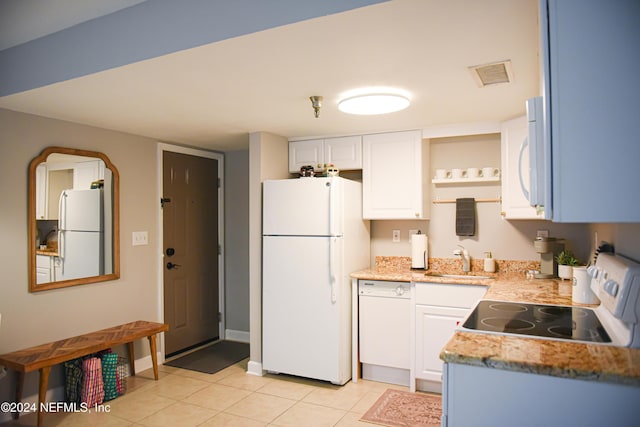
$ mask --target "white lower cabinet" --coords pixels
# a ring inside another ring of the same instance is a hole
[[[52,282],[54,279],[52,273],[53,273],[52,264],[52,257],[47,255],[36,255],[36,284],[47,283]]]
[[[427,391],[440,391],[442,382],[443,362],[439,357],[442,349],[453,335],[460,323],[483,296],[486,291],[486,286],[451,284],[429,283],[416,283],[415,288],[415,339],[414,364],[411,381],[412,390],[416,388]]]
[[[423,305],[416,305],[416,355],[415,364],[416,378],[436,382],[441,382],[442,376],[442,369],[443,363],[439,356],[441,350],[449,340],[460,323],[468,313],[468,309],[464,308],[443,307]]]

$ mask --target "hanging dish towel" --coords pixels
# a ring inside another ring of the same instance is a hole
[[[476,216],[475,198],[458,198],[456,201],[456,236],[475,236]]]

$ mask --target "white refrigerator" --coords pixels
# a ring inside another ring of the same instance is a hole
[[[103,189],[88,189],[86,190],[63,190],[59,200],[58,239],[58,250],[60,267],[56,269],[55,281],[68,280],[101,275],[104,271],[103,253],[104,249],[103,210]]]
[[[337,177],[326,178],[304,178],[284,180],[266,180],[263,187],[263,318],[262,364],[266,371],[323,380],[342,385],[351,378],[351,272],[370,267],[370,243],[369,222],[362,219],[362,188],[361,183]]]

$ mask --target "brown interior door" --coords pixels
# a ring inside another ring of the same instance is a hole
[[[218,237],[218,160],[165,151],[163,155],[163,215],[164,321],[169,324],[169,330],[165,335],[165,355],[170,356],[179,352],[219,338],[219,304]]]

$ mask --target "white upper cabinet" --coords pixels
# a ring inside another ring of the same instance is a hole
[[[292,141],[289,144],[289,172],[294,173],[298,172],[302,166],[311,165],[317,169],[323,169],[325,164],[333,164],[338,170],[357,170],[362,169],[362,136],[349,136],[347,137],[342,137],[312,140]]]
[[[100,179],[104,179],[104,163],[100,160],[94,160],[96,161],[80,162],[74,164],[73,187],[75,189],[90,189],[92,183]]]
[[[362,136],[350,136],[346,137],[324,139],[324,147],[325,163],[333,165],[340,170],[357,170],[362,169]]]
[[[526,115],[518,118],[503,122],[501,128],[502,197],[502,214],[505,219],[544,219],[544,214],[530,205],[525,193],[529,191],[530,186],[529,161],[529,148],[527,143],[528,133],[528,124]]]
[[[545,63],[545,99],[550,112],[550,132],[552,175],[552,220],[560,222],[640,222],[640,199],[638,195],[640,148],[638,118],[640,114],[640,85],[638,79],[640,64],[639,44],[640,40],[640,3],[636,0],[548,0],[548,26],[545,26],[547,0],[542,0],[543,59]]]
[[[363,218],[368,219],[428,219],[429,185],[427,181],[429,174],[428,166],[429,146],[424,142],[420,131],[399,132],[368,135],[363,136]]]
[[[302,166],[310,165],[316,168],[320,164],[324,164],[324,140],[305,140],[303,141],[295,141],[289,142],[289,172],[292,173],[299,172]]]

